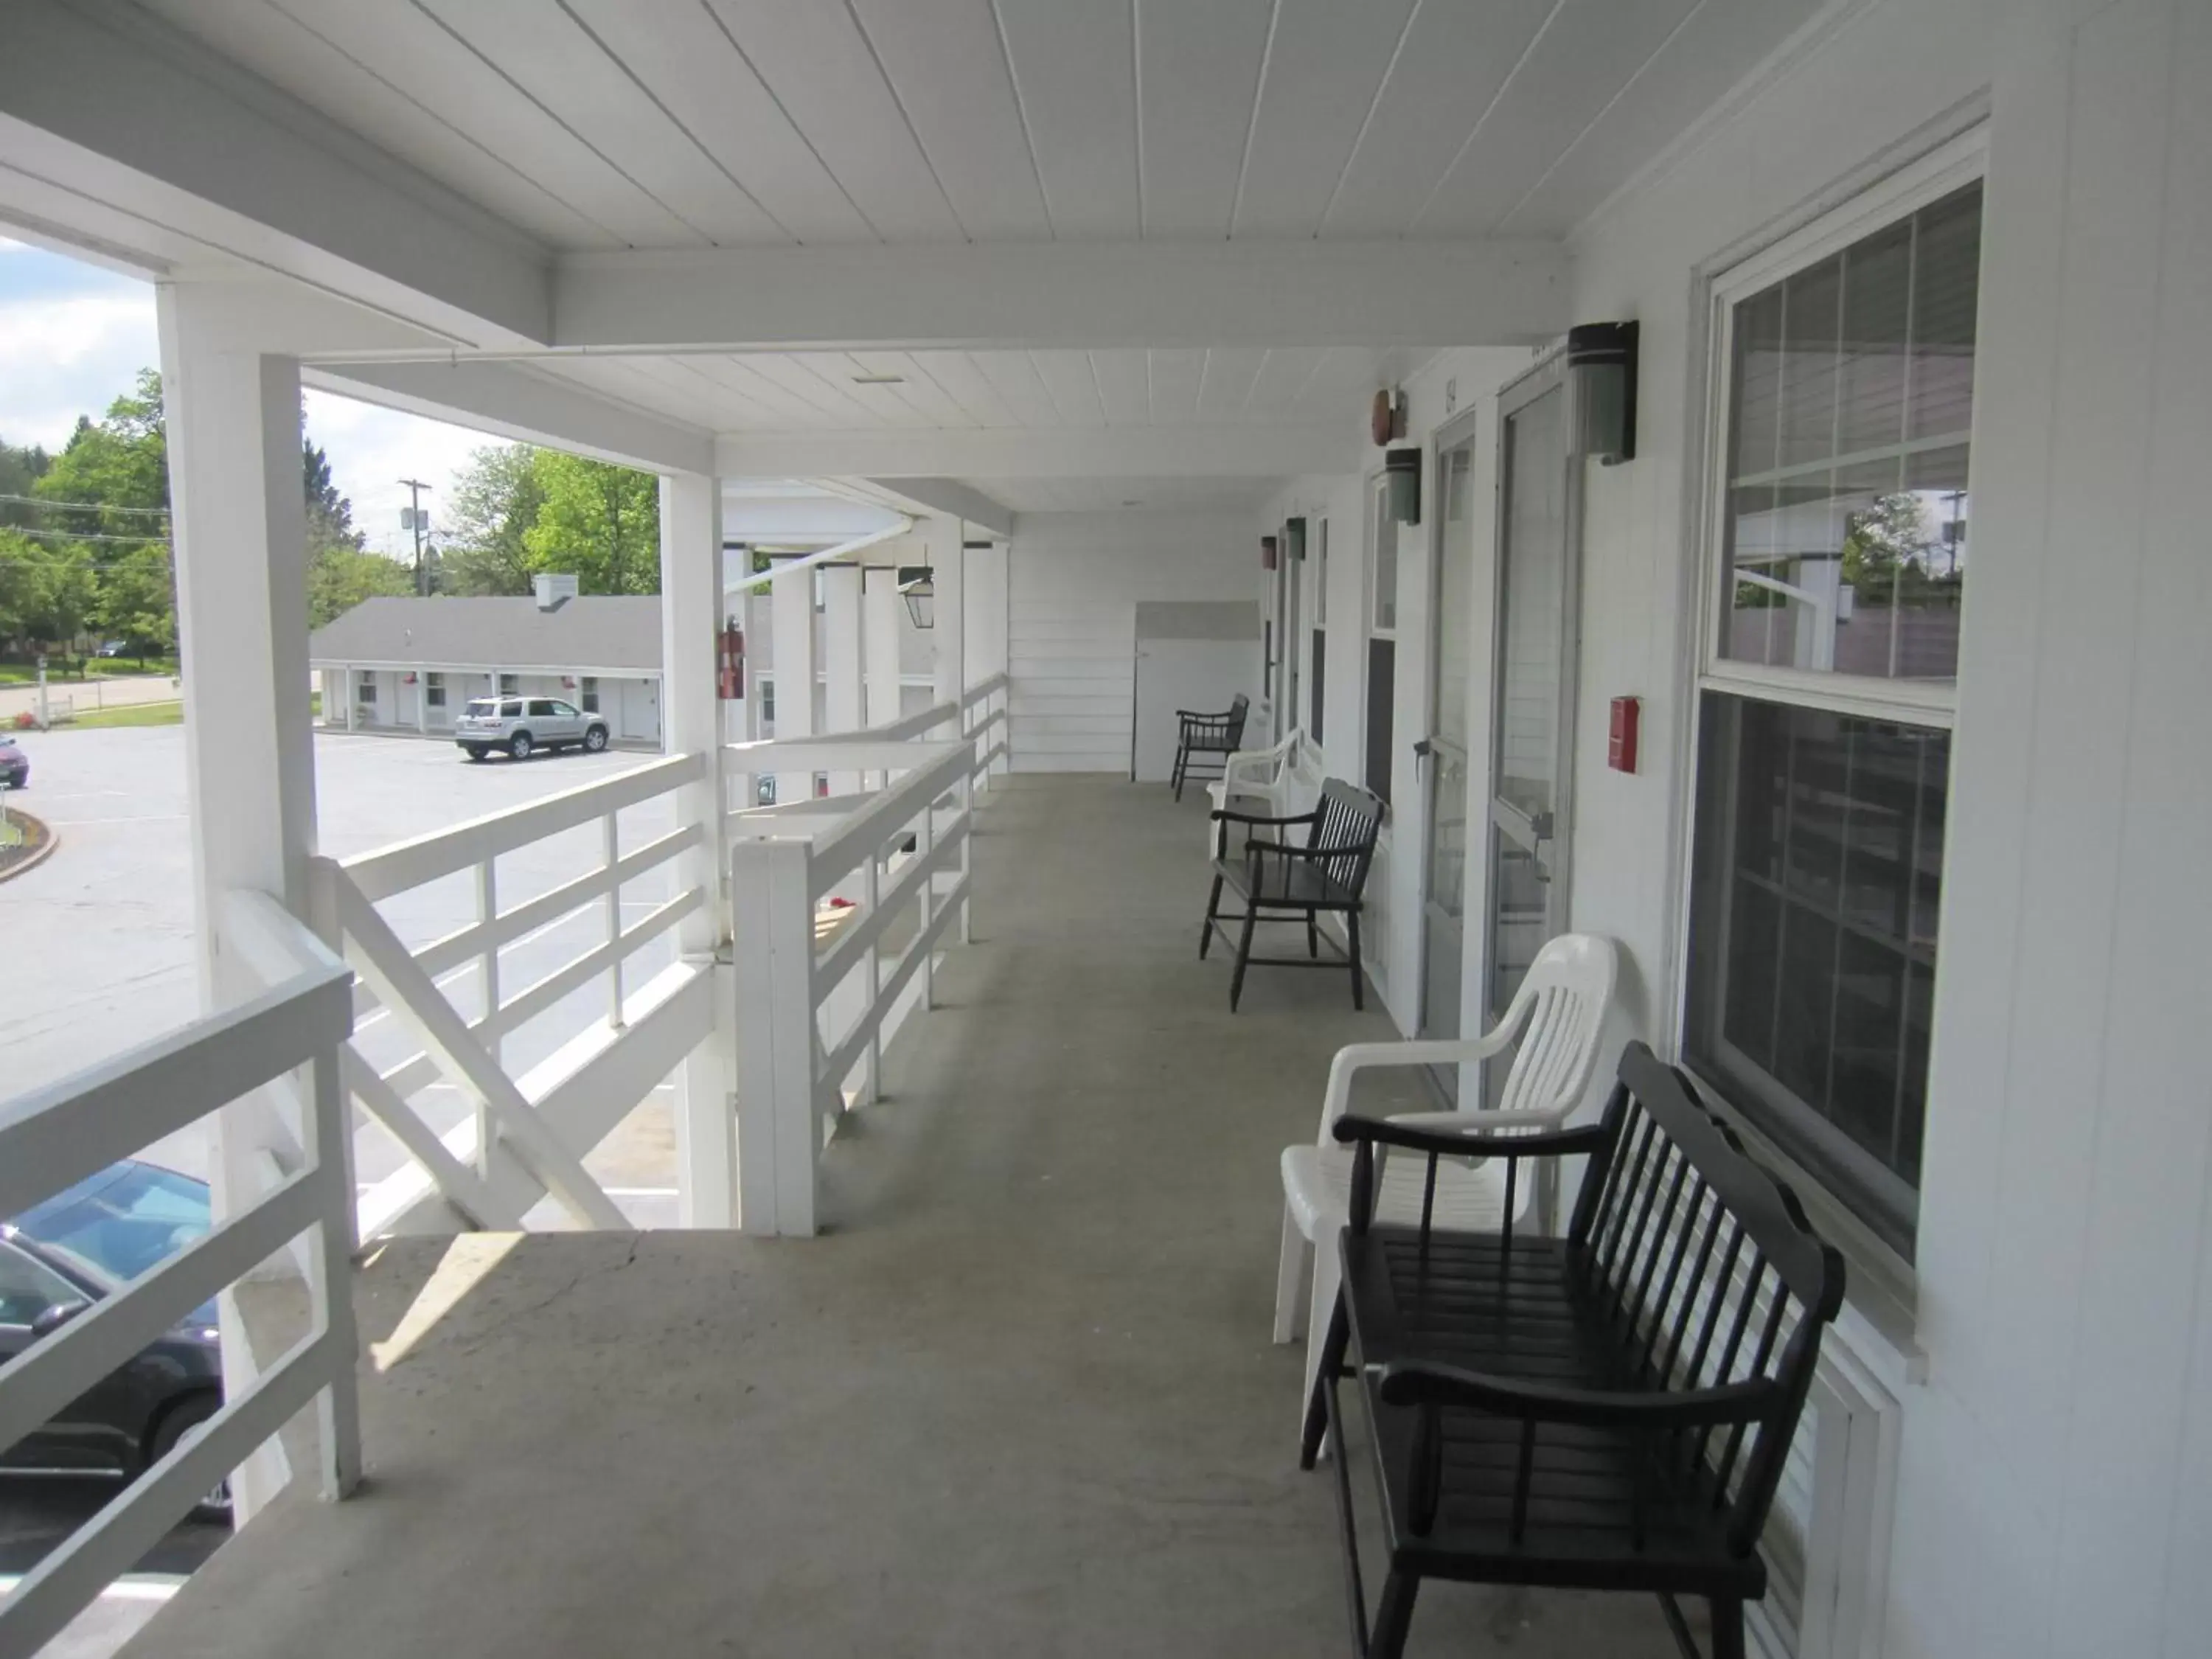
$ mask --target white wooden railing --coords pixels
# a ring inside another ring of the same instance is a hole
[[[964,696],[881,727],[836,736],[732,745],[725,772],[743,782],[763,773],[875,779],[856,793],[728,812],[742,1219],[748,1232],[809,1236],[817,1231],[818,1158],[847,1109],[876,1097],[884,1046],[911,1009],[930,1006],[936,956],[955,925],[963,943],[969,929],[969,865],[972,796],[1006,757],[1005,675],[973,687]]]
[[[221,1410],[30,1571],[0,1602],[0,1654],[34,1654],[309,1402],[318,1406],[321,1488],[327,1498],[345,1496],[360,1478],[355,1329],[349,1273],[353,1211],[339,1054],[353,1023],[347,968],[270,897],[234,894],[225,916],[226,939],[251,933],[288,971],[263,995],[0,1107],[0,1215],[15,1215],[170,1133],[306,1067],[297,1165],[216,1224],[205,1237],[48,1334],[0,1370],[0,1447],[15,1445],[210,1300],[302,1240],[312,1318],[308,1332],[245,1388],[232,1386]]]
[[[550,1194],[577,1226],[619,1229],[631,1224],[581,1159],[714,1029],[710,963],[681,960],[643,977],[629,965],[638,951],[714,901],[707,882],[689,884],[633,921],[623,920],[622,890],[705,843],[709,826],[684,823],[624,850],[618,815],[699,781],[707,769],[703,755],[675,756],[568,792],[358,857],[316,864],[318,920],[359,975],[359,1030],[344,1059],[347,1089],[407,1157],[409,1165],[362,1196],[362,1233],[450,1229],[454,1217],[478,1227],[516,1230],[538,1200]],[[595,868],[502,908],[496,860],[550,838],[597,824],[602,855]],[[474,886],[473,920],[411,949],[378,904],[465,872]],[[602,1014],[580,1021],[550,1057],[518,1076],[502,1061],[502,1041],[596,981],[605,989]],[[597,920],[591,943],[517,990],[507,986],[500,953],[580,917]],[[413,1097],[441,1083],[458,1090],[474,1109],[466,1120],[441,1133],[416,1111]],[[380,1068],[363,1056],[364,1041],[387,1022],[402,1032],[410,1053]],[[447,992],[473,984],[475,1012],[465,1015]]]

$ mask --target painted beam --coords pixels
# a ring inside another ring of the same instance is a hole
[[[714,470],[713,438],[702,429],[618,404],[572,383],[538,373],[524,363],[441,361],[421,362],[375,362],[302,366],[302,380],[319,388],[414,414],[476,428],[516,441],[573,451],[594,458],[664,473],[710,474]]]
[[[912,477],[898,478],[867,478],[867,484],[894,495],[921,515],[933,514],[963,520],[968,535],[1003,539],[1012,535],[1012,514],[1009,509],[981,491],[953,477]]]
[[[1335,242],[1308,241],[1006,243],[901,247],[894,259],[872,246],[585,252],[562,256],[555,276],[554,338],[559,346],[652,349],[684,346],[735,349],[1312,346],[1429,349],[1447,345],[1535,343],[1562,332],[1569,324],[1568,256],[1560,244],[1539,240]]]
[[[861,477],[891,491],[908,492],[903,478],[1060,477],[1291,477],[1360,471],[1376,459],[1354,410],[1347,410],[1341,425],[987,429],[926,428],[723,434],[715,443],[718,470],[726,473]],[[977,517],[1002,536],[1011,532],[1009,516],[994,503],[994,513]]]
[[[461,344],[489,345],[544,341],[550,329],[550,264],[546,250],[484,210],[137,8],[104,0],[15,0],[7,7],[6,50],[0,52],[0,148],[11,168],[49,186],[42,217],[50,235],[115,236],[118,210],[235,261],[295,276],[331,292],[436,328]]]

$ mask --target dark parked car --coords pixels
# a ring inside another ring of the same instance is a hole
[[[0,1225],[0,1364],[209,1232],[210,1188],[203,1182],[145,1163],[126,1159]],[[221,1368],[216,1307],[205,1304],[40,1429],[0,1454],[0,1469],[137,1474],[158,1461],[221,1407]],[[208,1499],[210,1509],[228,1502],[220,1490]]]
[[[0,782],[3,782],[11,789],[23,789],[27,787],[30,776],[30,763],[27,755],[10,739],[0,736]]]

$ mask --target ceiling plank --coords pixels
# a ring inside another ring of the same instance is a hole
[[[1264,348],[1217,348],[1208,351],[1197,413],[1200,421],[1233,421],[1242,417],[1259,371],[1268,353]]]
[[[1033,364],[1045,385],[1063,423],[1074,426],[1101,427],[1106,424],[1105,412],[1088,354],[1081,350],[1036,350],[1030,353]]]
[[[1024,350],[971,351],[969,356],[1008,407],[1018,427],[1048,428],[1062,424],[1060,415],[1028,352]]]
[[[1707,0],[1584,131],[1540,182],[1499,223],[1533,233],[1563,235],[1573,228],[1822,8],[1825,0]]]
[[[823,428],[839,424],[839,417],[817,404],[793,395],[782,386],[759,374],[748,357],[719,354],[699,354],[688,359],[695,371],[727,387],[767,412],[767,418],[757,424],[769,429],[788,427]]]
[[[869,424],[895,427],[924,426],[933,424],[901,395],[897,387],[866,382],[860,379],[866,372],[848,352],[794,353],[789,360],[811,371],[836,392],[860,405],[869,415]]]
[[[1150,354],[1151,416],[1156,425],[1168,425],[1196,420],[1207,354],[1203,349],[1153,349]]]
[[[989,0],[850,0],[888,81],[967,236],[977,241],[1049,237],[1050,225]]]
[[[967,351],[917,351],[908,354],[919,368],[933,380],[969,415],[969,423],[985,428],[1010,428],[1019,424],[1012,410]]]
[[[568,248],[623,246],[623,239],[504,157],[497,155],[401,87],[387,81],[268,0],[143,0],[148,9],[271,82],[297,94],[306,88],[324,112],[550,246]]]
[[[1566,0],[1493,104],[1413,226],[1415,234],[1431,235],[1483,234],[1494,229],[1667,40],[1699,0],[1650,0],[1626,8],[1613,0]]]
[[[540,0],[416,0],[416,4],[434,17],[667,210],[715,246],[788,242],[790,235],[708,157],[568,13],[550,11]]]
[[[722,434],[716,443],[716,468],[726,475],[789,477],[1054,477],[1099,478],[1227,477],[1274,477],[1358,471],[1369,457],[1364,434],[1356,419],[1266,427],[994,429],[928,429]]]
[[[1115,426],[1149,424],[1152,419],[1149,379],[1149,354],[1143,349],[1095,349],[1087,353],[1108,423]]]
[[[789,234],[802,243],[874,241],[874,232],[710,12],[702,6],[639,7],[633,0],[564,0],[565,4],[720,168],[733,177]]]
[[[1245,403],[1248,419],[1276,420],[1290,417],[1293,404],[1327,354],[1322,348],[1290,348],[1268,349]]]
[[[1340,181],[1322,227],[1322,234],[1350,238],[1402,235],[1407,232],[1480,119],[1554,9],[1558,0],[1489,0],[1485,4],[1423,4],[1414,15],[1387,83]]]
[[[708,238],[675,215],[426,14],[412,9],[372,9],[349,0],[275,0],[276,4],[358,64],[439,112],[443,119],[609,229],[631,247],[702,246]],[[311,82],[295,89],[311,100],[319,94],[319,86]]]
[[[1382,87],[1413,9],[1413,0],[1370,0],[1353,7],[1333,0],[1281,0],[1231,234],[1276,237],[1315,235]]]
[[[962,240],[962,231],[866,40],[845,7],[803,0],[705,0],[746,59],[878,236],[890,242]]]
[[[798,400],[820,410],[833,423],[847,426],[871,424],[866,405],[788,354],[766,352],[744,355],[740,361],[748,369],[782,388]]]
[[[996,7],[1053,233],[1060,239],[1100,240],[1137,237],[1140,231],[1137,165],[1137,124],[1133,6],[1130,0],[997,0]]]
[[[1183,0],[1136,0],[1141,155],[1142,234],[1149,238],[1228,235],[1269,31],[1273,0],[1213,0],[1200,5]]]
[[[979,423],[911,354],[892,351],[856,351],[848,355],[863,374],[899,375],[900,382],[888,389],[921,417],[921,423],[934,426],[973,426]]]

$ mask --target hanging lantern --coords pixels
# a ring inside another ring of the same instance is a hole
[[[1392,517],[1401,525],[1419,525],[1420,519],[1421,451],[1416,447],[1403,447],[1387,451],[1384,471],[1389,508]]]
[[[1278,568],[1278,538],[1271,535],[1261,538],[1261,562],[1263,570],[1273,571]]]
[[[897,592],[904,601],[914,624],[917,629],[931,629],[934,623],[933,568],[930,567],[902,567],[897,569]]]

